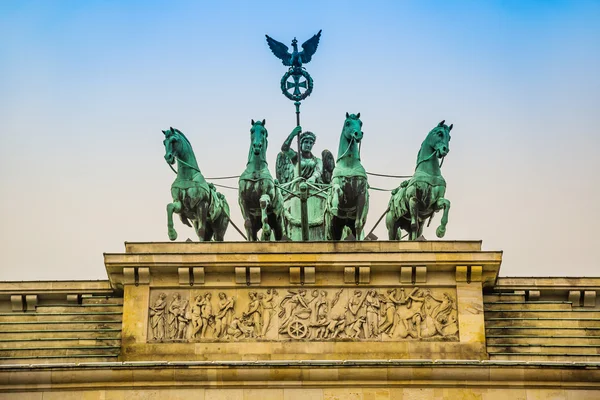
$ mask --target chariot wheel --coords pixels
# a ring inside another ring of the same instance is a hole
[[[302,321],[297,320],[290,323],[287,330],[288,333],[292,339],[301,339],[305,337],[307,335],[308,331],[308,326]]]

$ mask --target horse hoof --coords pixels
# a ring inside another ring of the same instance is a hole
[[[271,239],[271,231],[269,230],[263,230],[262,237],[261,236],[261,241],[270,241]]]
[[[168,234],[170,240],[173,241],[177,239],[177,232],[173,229],[169,229]]]
[[[436,233],[437,237],[439,238],[443,238],[445,234],[446,230],[446,228],[441,226],[437,228]]]

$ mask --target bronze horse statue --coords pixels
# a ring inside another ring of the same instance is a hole
[[[408,232],[409,240],[415,240],[422,235],[425,220],[432,218],[434,213],[443,209],[443,214],[440,225],[435,232],[440,239],[445,235],[450,205],[450,201],[444,198],[446,189],[446,183],[441,173],[439,158],[444,158],[449,152],[450,132],[454,125],[447,126],[443,120],[436,127],[431,130],[422,144],[418,155],[414,174],[412,178],[403,182],[400,186],[393,191],[389,204],[389,210],[386,216],[386,224],[390,240],[401,240],[401,230]]]
[[[182,222],[187,225],[194,228],[200,241],[210,241],[213,237],[215,241],[223,241],[230,219],[230,213],[228,204],[224,196],[215,190],[214,186],[206,181],[199,169],[191,144],[184,134],[180,131],[172,128],[162,131],[166,137],[163,142],[165,149],[165,160],[178,175],[171,186],[171,193],[173,201],[167,205],[168,229],[169,240],[174,240],[178,237],[173,225],[173,213],[179,214]],[[171,166],[177,161],[177,172]]]
[[[362,124],[359,113],[355,115],[346,113],[346,117],[340,138],[337,161],[331,179],[332,188],[327,200],[325,215],[326,233],[328,240],[340,240],[345,227],[349,228],[356,239],[361,241],[369,205],[368,184],[366,172],[360,161],[360,144],[363,137]]]
[[[266,154],[268,143],[268,133],[265,127],[266,120],[258,121],[251,120],[251,142],[246,169],[239,178],[239,202],[247,235],[248,241],[258,241],[257,230],[262,229],[261,241],[269,241],[273,232],[276,241],[282,240],[283,235],[283,199],[280,191],[276,186],[268,167],[266,159]]]

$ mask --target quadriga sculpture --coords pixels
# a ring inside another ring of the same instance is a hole
[[[230,212],[228,204],[225,198],[221,193],[217,192],[212,184],[207,183],[199,169],[191,144],[184,134],[180,131],[171,127],[169,130],[163,130],[164,135],[165,159],[171,167],[177,160],[177,176],[171,186],[171,193],[173,202],[167,205],[168,229],[169,240],[174,240],[178,237],[173,225],[173,213],[179,214],[182,222],[189,226],[193,226],[200,241],[210,241],[213,237],[215,241],[223,241],[230,220],[229,216]]]
[[[340,139],[338,151],[338,155],[331,182],[332,186],[331,191],[328,197],[325,217],[327,240],[340,240],[345,226],[349,228],[357,240],[361,240],[368,210],[368,185],[366,172],[360,161],[360,143],[363,137],[362,124],[359,113],[355,115],[346,113],[346,117]]]
[[[282,220],[283,210],[283,200],[279,189],[275,187],[275,183],[268,169],[266,154],[268,143],[268,133],[265,127],[265,121],[257,121],[251,120],[251,142],[246,169],[239,178],[239,202],[243,218],[248,240],[253,241],[258,241],[257,232],[262,229],[261,241],[269,241],[273,232],[275,240],[281,240],[283,235],[283,224]]]
[[[434,213],[442,209],[444,210],[440,225],[435,232],[440,239],[445,235],[450,203],[445,197],[446,183],[441,173],[439,158],[445,157],[449,152],[450,131],[454,125],[446,126],[445,121],[441,121],[435,128],[431,130],[422,144],[418,155],[414,174],[412,178],[403,182],[400,186],[393,191],[389,204],[389,210],[386,216],[386,224],[390,240],[401,240],[401,230],[407,231],[409,240],[415,240],[421,236],[425,220],[432,217]]]

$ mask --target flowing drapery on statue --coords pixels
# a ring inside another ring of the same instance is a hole
[[[422,234],[425,221],[432,218],[434,213],[443,209],[443,214],[440,225],[436,231],[436,235],[441,239],[445,234],[450,206],[450,202],[444,198],[446,189],[446,183],[441,173],[439,158],[445,157],[449,152],[450,131],[454,125],[447,126],[443,120],[435,128],[431,130],[422,144],[418,155],[414,174],[412,178],[403,182],[400,186],[393,191],[389,204],[389,210],[386,216],[386,224],[390,240],[401,240],[401,230],[407,231],[409,240],[417,240]]]
[[[217,192],[212,184],[207,183],[199,169],[191,144],[184,134],[180,131],[171,127],[169,130],[163,130],[164,135],[165,159],[171,167],[177,160],[177,176],[171,186],[171,193],[173,202],[167,205],[168,229],[169,240],[174,240],[178,237],[173,225],[173,213],[179,214],[182,222],[189,226],[193,226],[200,241],[223,241],[225,233],[229,223],[229,207],[225,198],[221,193]]]
[[[361,241],[368,211],[369,201],[367,175],[360,159],[360,146],[363,136],[360,114],[350,114],[346,113],[346,117],[340,139],[337,161],[332,176],[332,187],[328,197],[325,218],[327,236],[328,240],[341,240],[344,227],[348,227],[356,239]]]
[[[282,216],[283,212],[283,199],[268,169],[266,158],[266,153],[268,145],[268,133],[265,127],[266,120],[258,121],[251,120],[251,141],[246,169],[239,178],[239,194],[238,198],[243,218],[248,241],[258,241],[257,232],[262,229],[261,241],[270,241],[272,232],[276,241],[282,240],[283,234]]]
[[[297,126],[290,134],[283,144],[280,152],[277,157],[276,172],[278,180],[280,184],[285,184],[293,180],[298,174],[298,153],[291,147],[293,139],[300,134],[300,177],[311,183],[319,183],[330,184],[331,180],[331,176],[335,163],[332,154],[326,149],[322,151],[322,160],[312,154],[312,149],[316,140],[316,135],[312,132],[308,131],[302,132],[301,126]]]
[[[276,170],[277,179],[284,189],[282,194],[284,199],[284,228],[286,236],[294,241],[302,241],[301,203],[300,182],[306,182],[305,186],[307,193],[306,205],[309,240],[325,240],[325,232],[324,215],[327,193],[330,187],[331,178],[335,163],[333,156],[329,150],[323,150],[321,159],[312,154],[312,149],[317,137],[314,133],[307,131],[303,133],[301,127],[297,126],[290,134],[284,142],[280,152],[277,157]],[[291,146],[293,141],[296,136],[300,136],[300,155]],[[300,161],[300,172],[298,167]]]

